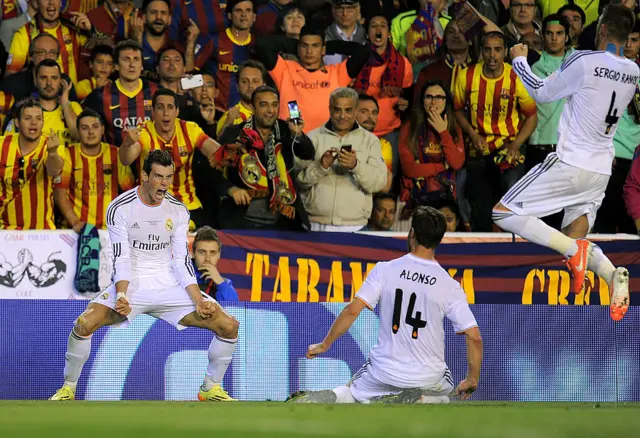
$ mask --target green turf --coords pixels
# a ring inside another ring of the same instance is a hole
[[[281,403],[240,403],[226,404],[179,402],[53,402],[3,401],[0,405],[0,438],[52,437],[69,438],[176,438],[190,436],[227,438],[232,437],[361,437],[365,438],[428,437],[552,438],[557,437],[639,437],[640,417],[638,404],[599,404],[487,403],[469,402],[446,405],[374,406],[350,405],[293,405]]]

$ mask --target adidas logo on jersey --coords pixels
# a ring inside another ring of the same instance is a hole
[[[140,229],[138,228],[140,228],[137,222],[134,222],[132,226],[130,227],[132,228]]]

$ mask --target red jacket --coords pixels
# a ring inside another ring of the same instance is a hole
[[[625,183],[623,193],[628,213],[634,221],[640,219],[640,146],[638,146],[635,151],[633,161]]]

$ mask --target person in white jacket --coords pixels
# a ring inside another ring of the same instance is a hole
[[[357,92],[350,88],[343,87],[332,91],[330,98],[330,120],[324,125],[312,131],[308,134],[316,149],[315,160],[298,163],[299,172],[298,177],[304,206],[309,215],[312,231],[328,231],[355,232],[366,226],[372,210],[372,194],[378,192],[386,185],[387,171],[382,157],[380,141],[375,135],[357,124],[356,117],[358,102]]]

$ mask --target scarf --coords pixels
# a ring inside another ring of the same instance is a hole
[[[114,9],[109,1],[106,1],[103,6],[105,9],[109,17],[115,25],[113,35],[108,35],[115,41],[120,41],[127,38],[129,33],[128,24],[132,13],[132,9],[130,8],[127,10],[121,11],[123,10]]]
[[[455,198],[455,187],[456,171],[450,168],[435,176],[427,178],[421,177],[413,179],[403,178],[403,184],[404,188],[401,196],[401,200],[408,201],[412,199],[416,200],[428,192],[436,192],[451,193],[451,198]],[[415,160],[416,163],[422,164],[437,163],[441,164],[445,162],[445,156],[436,134],[427,129],[426,122],[421,126],[418,138],[418,156]]]
[[[442,46],[443,42],[443,31],[438,19],[436,12],[432,5],[428,3],[426,9],[420,9],[417,14],[416,18],[405,35],[407,46],[407,56],[410,62],[414,64],[425,62],[434,56],[438,48]]]
[[[389,42],[385,51],[382,55],[379,55],[371,44],[368,45],[374,53],[369,59],[355,80],[354,88],[358,91],[367,92],[370,86],[370,80],[372,68],[384,65],[385,69],[382,76],[380,84],[380,97],[395,97],[400,96],[402,89],[402,83],[404,78],[405,68],[405,63],[403,57],[398,52],[393,45]]]
[[[227,168],[236,168],[243,183],[250,189],[249,193],[252,198],[261,198],[270,197],[270,207],[273,212],[279,213],[291,219],[295,218],[295,209],[293,205],[297,198],[297,194],[283,155],[280,129],[277,120],[265,144],[255,126],[254,118],[250,117],[242,127],[239,135],[234,143],[223,145],[213,154],[209,158],[211,165],[220,170]],[[267,164],[266,169],[259,157],[258,151],[263,151]]]

